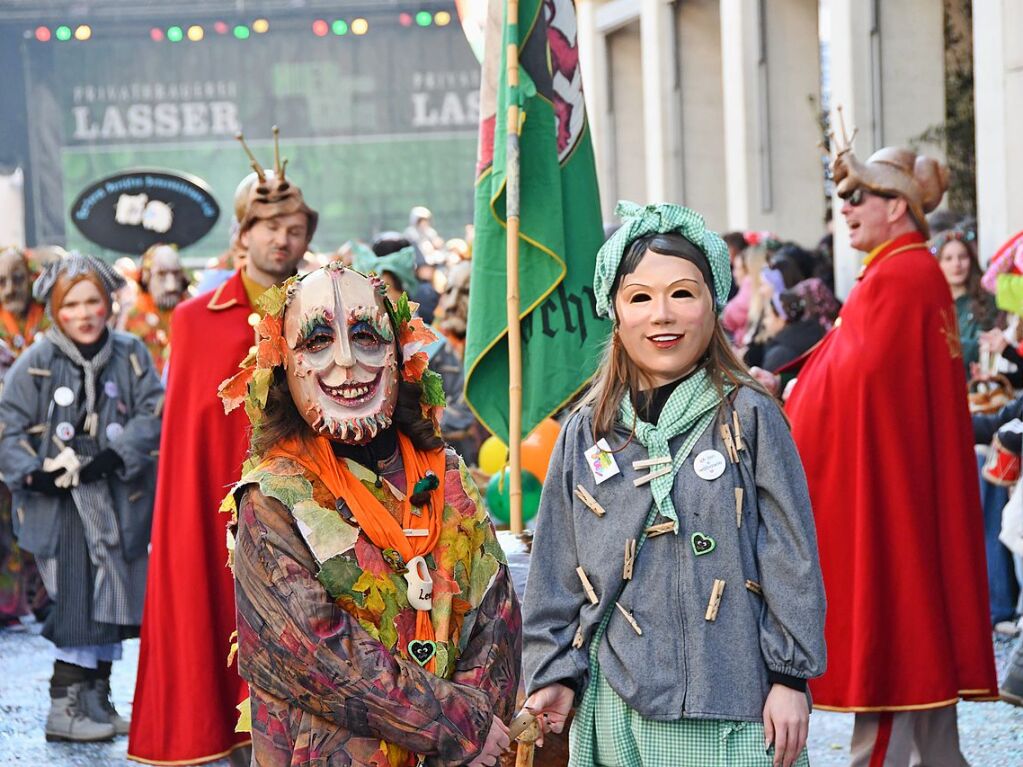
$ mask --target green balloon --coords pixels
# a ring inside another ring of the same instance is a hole
[[[502,525],[510,525],[510,468],[506,467],[503,471],[495,474],[490,479],[486,492],[486,501],[490,515],[497,522]],[[522,508],[523,524],[527,523],[535,517],[539,506],[542,484],[532,473],[521,469],[522,485]]]

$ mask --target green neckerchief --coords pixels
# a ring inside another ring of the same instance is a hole
[[[634,423],[635,438],[647,449],[650,458],[671,458],[671,472],[652,480],[649,484],[658,513],[675,523],[674,533],[678,533],[678,516],[673,504],[671,493],[676,475],[689,456],[695,444],[713,418],[722,400],[718,391],[711,382],[706,369],[701,369],[678,384],[668,399],[658,418],[656,426],[637,418],[630,396],[623,397],[620,407],[620,417],[627,428]],[[669,441],[683,434],[687,435],[673,458],[670,451]],[[732,386],[725,386],[725,394],[731,390]],[[655,471],[661,467],[655,466],[650,471]]]

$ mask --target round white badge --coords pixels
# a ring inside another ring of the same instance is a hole
[[[111,422],[106,427],[105,432],[107,439],[111,441],[115,440],[123,433],[124,429],[123,425],[117,422]]]
[[[118,397],[119,391],[117,383],[113,380],[109,380],[104,383],[104,392],[108,398],[114,399],[114,398]]]
[[[56,425],[54,433],[56,437],[65,442],[70,441],[75,435],[75,428],[70,422],[61,422]]]
[[[724,455],[719,451],[712,449],[708,449],[698,454],[694,460],[694,468],[696,475],[705,480],[713,480],[721,476],[724,472],[726,465],[726,461]]]
[[[65,386],[61,386],[56,389],[53,394],[54,401],[58,406],[67,407],[73,403],[75,398],[73,391],[69,388]]]

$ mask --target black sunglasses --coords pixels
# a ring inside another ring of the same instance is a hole
[[[885,199],[894,199],[895,195],[888,194],[872,191],[861,186],[855,188],[850,194],[841,197],[853,207],[858,207],[863,203],[868,195],[871,195]]]

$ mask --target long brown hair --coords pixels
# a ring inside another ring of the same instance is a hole
[[[963,245],[968,255],[969,267],[965,289],[965,293],[971,298],[971,307],[975,320],[981,328],[988,327],[994,323],[996,316],[996,312],[990,295],[983,287],[981,283],[983,271],[979,263],[975,240],[968,238],[967,234],[957,229],[941,232],[933,239],[932,252],[936,259],[940,263],[944,249],[953,242],[958,242]]]
[[[618,339],[617,323],[605,347],[599,367],[577,410],[589,406],[592,410],[593,433],[595,441],[610,435],[618,419],[619,406],[624,396],[634,396],[649,386],[643,372],[629,357]],[[736,387],[747,386],[767,396],[772,397],[752,376],[745,364],[736,357],[718,318],[715,316],[713,333],[705,355],[699,364],[705,367],[712,383],[723,400],[727,384]],[[617,294],[621,279],[634,271],[648,251],[689,259],[696,246],[680,235],[657,235],[636,240],[625,254],[619,267],[611,292],[612,302]],[[705,282],[707,288],[713,297],[713,286]]]

